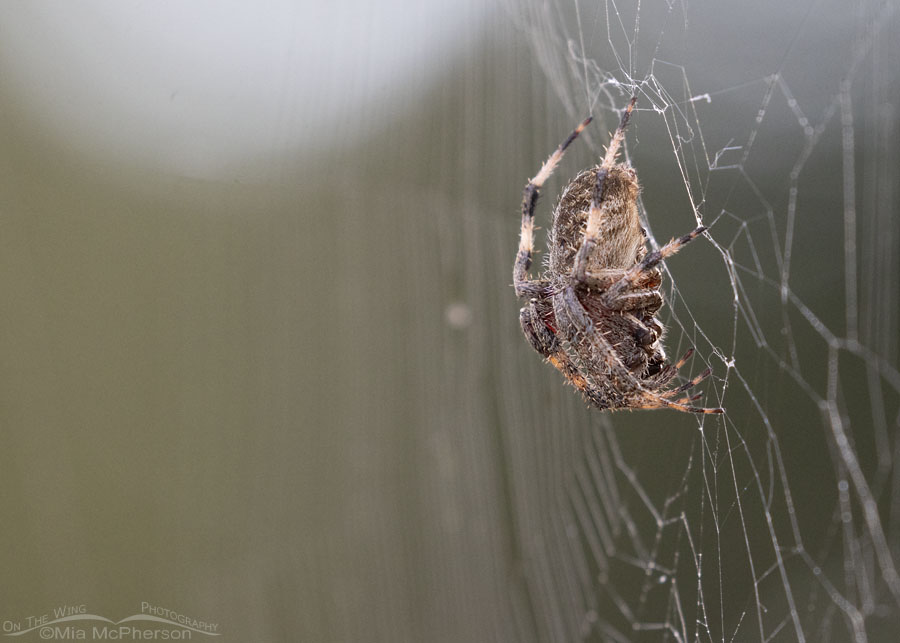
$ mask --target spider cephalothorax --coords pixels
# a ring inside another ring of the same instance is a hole
[[[528,301],[520,312],[521,327],[532,346],[560,371],[594,405],[602,409],[667,408],[699,413],[723,413],[721,408],[698,408],[689,404],[700,395],[671,399],[709,377],[709,369],[675,389],[667,387],[693,351],[674,364],[668,364],[661,342],[663,327],[655,316],[663,304],[659,263],[706,230],[702,226],[648,254],[646,247],[646,235],[640,223],[637,203],[639,187],[634,169],[614,162],[636,99],[632,97],[601,165],[579,173],[564,189],[554,213],[549,238],[549,254],[544,275],[537,280],[527,277],[533,250],[534,210],[540,188],[556,167],[567,147],[591,121],[587,119],[560,145],[525,188],[522,210],[521,238],[513,273],[516,295]]]

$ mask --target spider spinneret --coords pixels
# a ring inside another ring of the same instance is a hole
[[[549,237],[549,255],[545,273],[535,280],[528,277],[534,247],[534,211],[541,187],[558,165],[566,149],[593,119],[583,121],[546,161],[524,190],[519,247],[514,266],[515,294],[528,302],[520,310],[520,324],[532,347],[565,376],[594,407],[607,410],[672,408],[680,411],[710,414],[724,413],[722,408],[703,408],[690,405],[702,394],[677,397],[706,379],[712,372],[709,368],[681,386],[669,388],[669,384],[693,353],[693,349],[674,364],[668,363],[661,341],[665,329],[656,317],[664,302],[660,289],[663,277],[658,265],[707,229],[702,226],[654,251],[647,253],[645,232],[640,222],[637,204],[639,186],[634,168],[614,163],[636,100],[636,95],[629,102],[601,164],[578,174],[564,189],[555,209]]]

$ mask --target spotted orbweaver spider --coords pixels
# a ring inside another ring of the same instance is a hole
[[[662,306],[660,262],[675,253],[706,230],[702,226],[648,254],[645,246],[646,234],[639,221],[637,202],[639,187],[635,170],[624,164],[615,163],[637,96],[631,99],[612,138],[601,165],[582,171],[565,187],[554,213],[549,239],[549,255],[544,275],[536,280],[528,277],[534,245],[534,211],[541,187],[556,168],[565,151],[591,121],[591,117],[582,122],[557,149],[524,188],[520,242],[514,266],[515,294],[528,302],[520,310],[520,324],[532,347],[564,375],[593,407],[610,410],[670,408],[686,412],[716,414],[725,412],[720,408],[700,408],[689,404],[702,394],[672,399],[708,378],[712,369],[707,369],[680,387],[666,388],[693,353],[693,348],[674,365],[668,363],[660,340],[665,330],[655,316]]]

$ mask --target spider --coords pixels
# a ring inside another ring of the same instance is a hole
[[[520,323],[528,342],[582,394],[588,403],[602,410],[671,408],[679,411],[712,414],[724,413],[722,408],[700,408],[689,404],[702,394],[672,399],[702,382],[712,373],[709,368],[679,387],[667,386],[693,353],[693,348],[673,365],[668,363],[661,341],[665,329],[655,317],[664,303],[660,290],[662,279],[659,263],[707,230],[702,226],[652,252],[646,252],[646,233],[640,223],[637,204],[639,186],[635,169],[615,162],[637,96],[632,97],[600,165],[579,173],[564,189],[555,210],[549,237],[549,254],[544,275],[534,280],[528,276],[534,246],[534,211],[541,187],[558,165],[566,149],[593,119],[583,121],[548,159],[524,188],[520,240],[514,267],[515,294],[528,302],[520,309]]]

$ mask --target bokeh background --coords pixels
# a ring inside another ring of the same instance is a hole
[[[898,425],[898,131],[900,24],[892,3],[603,2],[350,2],[337,6],[306,2],[73,3],[45,0],[0,5],[0,422],[1,624],[75,604],[114,620],[136,613],[143,601],[216,624],[226,641],[889,641],[900,623],[900,491]],[[640,95],[626,150],[643,183],[642,208],[654,243],[691,230],[701,217],[712,232],[670,261],[665,314],[670,355],[698,349],[686,371],[713,369],[702,403],[727,407],[723,419],[664,412],[609,415],[590,410],[522,340],[511,282],[522,186],[553,148],[589,112],[596,120],[548,185],[538,218],[545,223],[564,178],[596,160],[633,89]]]

